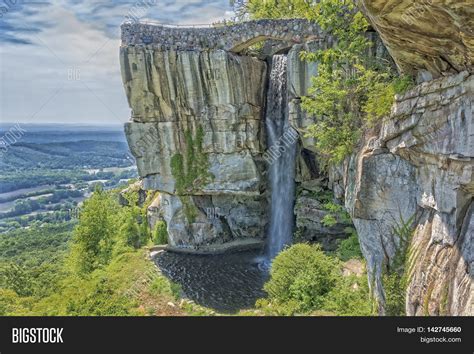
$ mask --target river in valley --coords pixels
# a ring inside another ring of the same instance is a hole
[[[268,272],[260,266],[261,257],[259,252],[246,251],[229,254],[215,255],[194,255],[165,252],[158,254],[155,258],[155,262],[165,276],[182,287],[185,296],[200,305],[211,308],[222,313],[234,313],[242,309],[253,308],[256,300],[265,296],[263,286],[268,278]]]

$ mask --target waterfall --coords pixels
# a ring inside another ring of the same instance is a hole
[[[266,112],[266,128],[268,139],[268,148],[265,159],[269,165],[269,179],[271,191],[271,209],[270,224],[267,237],[267,256],[270,261],[287,245],[291,244],[293,231],[294,217],[295,175],[296,141],[297,134],[290,126],[288,116],[287,63],[287,55],[275,55],[272,60],[271,70],[268,89]]]

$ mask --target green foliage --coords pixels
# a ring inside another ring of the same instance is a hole
[[[64,223],[39,225],[33,226],[27,229],[16,229],[0,235],[0,262],[12,262],[31,268],[39,266],[45,263],[49,263],[59,261],[64,255],[67,250],[68,244],[71,237],[70,233],[75,223],[71,222]]]
[[[141,244],[140,241],[140,229],[139,225],[137,221],[137,214],[133,212],[129,212],[125,222],[122,226],[120,230],[123,239],[127,245],[135,248],[139,248]]]
[[[6,316],[12,313],[17,313],[21,312],[22,307],[19,303],[21,299],[15,291],[0,287],[0,316]]]
[[[408,258],[408,252],[413,232],[413,227],[412,227],[415,216],[414,215],[406,221],[403,218],[400,214],[400,220],[397,226],[394,227],[394,234],[398,236],[399,240],[399,244],[396,252],[390,264],[388,264],[382,278],[385,296],[385,306],[386,314],[390,316],[401,316],[405,315],[405,295],[408,282],[407,264]]]
[[[199,125],[196,132],[196,136],[194,138],[190,130],[185,131],[185,139],[186,147],[184,157],[180,152],[173,155],[170,162],[171,171],[176,183],[176,191],[178,195],[190,194],[204,184],[207,183],[212,176],[209,172],[209,163],[207,154],[204,154],[202,144],[203,144],[204,132],[203,127]]]
[[[5,289],[9,289],[15,292],[20,296],[31,296],[33,293],[33,280],[31,276],[25,268],[14,263],[10,263],[4,264],[0,267],[0,287]]]
[[[175,185],[177,191],[182,192],[185,190],[186,182],[186,178],[184,170],[184,159],[182,154],[178,153],[174,154],[176,155],[173,155],[170,161],[171,171],[176,183],[176,187]]]
[[[358,237],[356,231],[352,228],[348,228],[347,232],[350,233],[350,237],[346,239],[341,241],[336,251],[336,254],[339,259],[343,261],[347,261],[351,259],[364,259],[361,251]]]
[[[387,316],[405,316],[405,293],[406,285],[403,276],[399,274],[395,273],[387,273],[383,275],[383,284],[385,296],[385,308]]]
[[[46,296],[56,291],[60,280],[64,276],[63,265],[63,259],[66,254],[71,231],[73,223],[61,223],[56,225],[49,225],[33,226],[27,229],[13,230],[0,235],[0,288],[7,289],[19,296],[18,303],[24,302],[21,298],[33,296],[38,297]]]
[[[310,246],[306,244],[297,244],[284,251],[274,259],[271,270],[271,278],[265,285],[264,289],[268,294],[271,301],[280,306],[283,312],[307,312],[321,307],[324,297],[337,282],[338,272],[340,265],[322,252],[319,246]]]
[[[252,19],[289,18],[304,18],[314,11],[314,0],[249,0],[241,11],[249,14]]]
[[[366,275],[362,277],[351,276],[340,278],[337,284],[327,295],[323,306],[324,310],[338,315],[339,316],[369,316],[374,315],[375,307],[373,302],[370,296],[370,292]]]
[[[270,299],[280,303],[287,302],[292,300],[299,304],[298,310],[307,311],[321,307],[324,295],[336,284],[339,275],[340,265],[338,262],[325,255],[319,246],[312,246],[305,244],[296,244],[278,255],[273,262],[270,274],[271,278],[265,285],[264,289],[268,294]]]
[[[351,223],[351,219],[350,216],[342,205],[337,204],[331,201],[327,201],[323,206],[323,209],[330,212],[323,217],[322,222],[325,227],[331,227],[339,223]]]
[[[197,215],[197,210],[189,194],[198,189],[203,185],[209,182],[213,177],[209,170],[209,163],[207,154],[203,152],[203,146],[204,130],[200,124],[197,128],[195,137],[193,137],[191,131],[187,130],[185,134],[186,151],[184,157],[181,153],[177,153],[171,158],[170,165],[172,174],[176,182],[176,193],[181,196],[184,212],[187,219],[190,223],[194,222]]]
[[[337,224],[337,220],[335,216],[331,214],[328,214],[324,216],[322,220],[322,224],[326,227],[332,227],[336,225]]]
[[[154,235],[154,244],[159,245],[163,245],[168,243],[168,237],[167,226],[165,222],[163,221],[158,221],[155,226]]]
[[[84,282],[85,286],[82,293],[78,296],[69,298],[66,304],[66,310],[68,315],[75,316],[124,316],[129,314],[128,308],[130,307],[129,300],[122,296],[117,296],[107,277],[95,279],[95,278],[88,282]]]
[[[379,74],[369,65],[369,59],[366,54],[372,44],[364,35],[368,27],[368,23],[361,13],[357,11],[352,1],[348,0],[321,0],[316,6],[314,19],[324,30],[329,32],[338,40],[334,47],[320,50],[315,53],[302,53],[302,59],[319,62],[318,75],[312,81],[312,86],[309,91],[310,96],[303,98],[303,108],[309,113],[317,117],[316,123],[308,129],[308,135],[315,137],[317,142],[316,146],[324,160],[326,166],[330,164],[340,162],[351,153],[360,137],[363,123],[363,108],[373,84],[381,80]]]
[[[158,276],[151,282],[150,287],[150,294],[154,296],[159,296],[164,294],[172,297],[178,300],[181,294],[182,290],[180,285],[169,281],[165,278],[161,276]]]
[[[367,115],[367,121],[369,125],[373,125],[379,121],[380,119],[389,114],[394,102],[394,96],[397,94],[401,94],[413,87],[413,81],[411,77],[407,76],[395,77],[391,82],[387,83],[386,81],[374,81],[372,89],[368,92],[366,104],[363,108],[364,111]]]
[[[121,228],[121,241],[125,241],[126,245],[137,249],[147,244],[152,237],[148,224],[147,213],[148,208],[151,204],[158,196],[158,192],[152,193],[148,193],[145,200],[140,207],[139,194],[140,187],[136,186],[135,188],[129,188],[128,192],[121,194],[127,201],[127,206],[122,209],[120,219],[123,224]]]
[[[352,0],[289,1],[265,0],[249,0],[241,11],[248,14],[250,18],[305,18],[317,22],[321,28],[333,36],[337,40],[333,47],[318,50],[314,53],[303,52],[301,56],[304,60],[318,62],[318,75],[312,79],[312,86],[309,91],[309,97],[302,97],[302,105],[305,111],[316,117],[316,123],[307,129],[307,135],[316,138],[316,147],[319,153],[323,168],[342,161],[351,153],[360,139],[364,125],[373,124],[389,113],[394,99],[394,94],[408,87],[409,79],[395,79],[397,75],[390,63],[369,56],[369,49],[374,45],[367,37],[368,22],[358,10]],[[328,224],[335,221],[327,219]]]
[[[119,204],[116,199],[109,193],[97,188],[90,199],[85,201],[79,219],[79,223],[74,232],[74,244],[72,250],[72,255],[73,265],[79,273],[88,273],[109,262],[114,244],[114,232],[119,228],[118,221]]]
[[[372,303],[370,299],[367,281],[361,278],[342,278],[342,265],[339,260],[324,253],[319,245],[295,244],[278,255],[273,261],[270,280],[266,283],[264,288],[268,295],[268,299],[262,299],[257,302],[257,306],[269,314],[287,315],[302,314],[308,314],[316,312],[324,312],[339,315],[367,315],[372,314]]]

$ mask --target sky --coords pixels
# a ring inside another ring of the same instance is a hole
[[[130,112],[122,85],[118,56],[120,43],[120,24],[127,19],[151,20],[169,24],[209,24],[232,16],[229,0],[118,0],[111,1],[47,0],[0,0],[0,122],[29,123],[114,124],[120,124],[129,120]]]

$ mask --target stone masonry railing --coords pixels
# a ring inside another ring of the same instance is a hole
[[[285,20],[258,20],[229,25],[221,24],[214,27],[176,27],[167,25],[140,23],[125,23],[121,26],[122,34],[122,47],[135,46],[144,46],[160,50],[194,50],[221,49],[234,52],[240,52],[246,48],[262,40],[270,39],[296,43],[324,37],[324,33],[317,24],[303,19],[287,19]]]

